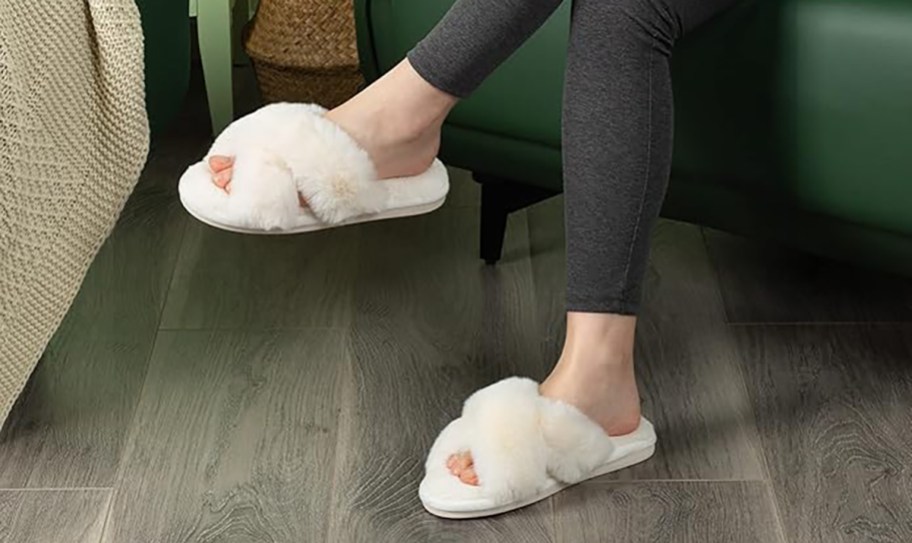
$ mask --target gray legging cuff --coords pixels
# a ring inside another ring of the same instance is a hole
[[[566,304],[566,311],[570,312],[591,313],[605,313],[634,316],[638,314],[640,309],[640,304],[637,302],[622,300],[589,299],[577,300],[568,297]]]
[[[467,80],[462,80],[462,84],[457,80],[448,79],[445,75],[440,73],[433,68],[439,66],[440,62],[434,62],[432,54],[428,52],[422,41],[406,55],[412,67],[424,80],[437,89],[457,98],[462,99],[467,98],[475,89],[471,86],[466,84]]]

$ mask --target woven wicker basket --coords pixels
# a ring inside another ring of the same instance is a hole
[[[261,94],[267,102],[287,101],[300,102],[314,102],[330,108],[342,103],[356,93],[364,81],[359,71],[353,8],[353,0],[260,0],[256,15],[246,29],[244,41],[246,52],[253,62]]]

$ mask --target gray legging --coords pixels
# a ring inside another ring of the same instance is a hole
[[[574,0],[563,106],[563,154],[567,244],[567,307],[568,311],[635,314],[639,308],[642,281],[648,257],[650,231],[658,216],[670,173],[672,150],[672,89],[669,63],[674,41],[737,0]],[[466,97],[546,21],[562,0],[458,0],[442,21],[407,55],[414,69],[433,86],[458,97]]]

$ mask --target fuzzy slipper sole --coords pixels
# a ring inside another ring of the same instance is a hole
[[[573,483],[560,483],[553,480],[544,488],[532,496],[519,501],[488,508],[474,508],[469,504],[449,504],[446,509],[435,507],[432,502],[422,500],[423,507],[430,513],[441,518],[457,520],[467,520],[499,515],[523,508],[544,500],[566,489],[586,481],[618,471],[646,461],[654,455],[655,449],[655,443],[607,463],[598,469],[587,478]]]
[[[289,235],[307,233],[327,229],[327,225],[319,222],[312,225],[304,225],[287,230],[262,230],[250,229],[217,222],[219,221],[209,219],[194,211],[192,205],[182,200],[182,204],[187,212],[197,220],[209,226],[230,232],[252,235]],[[355,217],[334,225],[332,227],[346,226],[360,223],[417,216],[435,211],[445,203],[445,197],[437,201],[424,205],[401,209],[389,210],[377,213]]]
[[[198,221],[215,228],[235,233],[251,235],[290,235],[307,233],[331,228],[383,220],[404,218],[426,214],[438,209],[446,202],[446,191],[437,187],[437,192],[444,194],[438,199],[423,203],[354,216],[333,224],[324,223],[306,209],[302,208],[299,224],[286,229],[275,228],[271,229],[253,228],[242,226],[220,217],[218,213],[213,213],[211,209],[198,210],[193,197],[184,197],[189,190],[180,190],[180,201],[185,210]],[[186,188],[186,183],[202,183],[211,184],[211,174],[206,166],[200,162],[199,167],[201,179],[182,181],[182,187]],[[435,174],[440,178],[447,175],[445,168],[438,160],[429,172]],[[388,181],[375,181],[379,183],[391,182],[404,184],[418,182],[410,178],[399,178]],[[437,182],[438,186],[446,186],[447,182]]]

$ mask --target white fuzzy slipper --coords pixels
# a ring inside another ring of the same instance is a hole
[[[437,438],[428,455],[425,476],[419,487],[419,496],[425,508],[434,515],[454,519],[475,518],[499,514],[535,503],[579,482],[625,468],[650,458],[655,450],[656,437],[652,424],[643,418],[637,430],[625,436],[609,437],[602,428],[572,405],[540,396],[537,383],[529,379],[513,377],[476,391],[465,403],[461,417],[450,423]],[[477,486],[463,484],[445,465],[452,454],[470,451],[479,482]]]
[[[189,167],[180,179],[179,188],[181,202],[191,215],[214,227],[235,232],[261,234],[286,234],[306,232],[347,224],[415,215],[430,212],[442,205],[449,188],[446,168],[436,160],[426,172],[412,177],[378,180],[373,163],[367,153],[340,127],[324,117],[326,110],[318,105],[280,103],[266,106],[232,123],[220,134],[203,160]],[[230,194],[214,185],[207,159],[217,155],[235,157]],[[309,207],[299,205],[299,192],[306,199]]]

